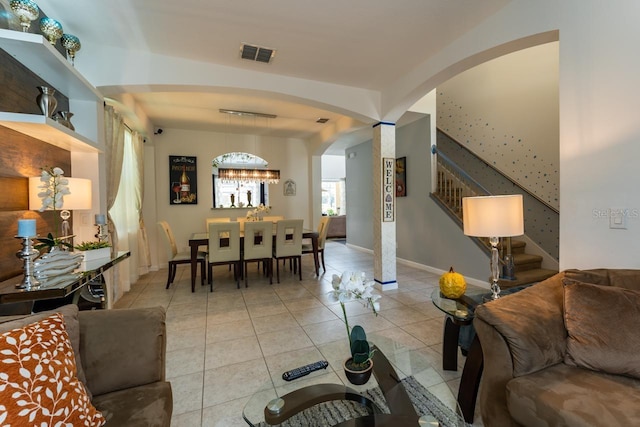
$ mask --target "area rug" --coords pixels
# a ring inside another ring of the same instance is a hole
[[[283,427],[330,427],[349,419],[370,414],[364,407],[356,403],[348,401],[332,401],[319,404],[300,413],[295,415],[279,425]],[[411,376],[401,380],[419,416],[430,415],[437,419],[442,427],[449,427],[470,426],[416,380]],[[377,404],[384,413],[390,413],[385,401],[384,396],[379,387],[376,387],[361,393]],[[259,427],[270,427],[264,421]]]

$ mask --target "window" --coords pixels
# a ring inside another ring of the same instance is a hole
[[[213,191],[213,208],[245,207],[253,207],[261,204],[268,205],[268,186],[258,181],[244,180],[233,181],[219,178],[218,174],[220,169],[230,168],[251,170],[256,169],[263,169],[267,167],[267,162],[261,158],[249,153],[237,152],[225,154],[217,157],[212,161],[213,169],[212,177],[213,183],[212,187]]]
[[[345,192],[345,180],[322,180],[322,213],[329,216],[338,215],[346,215],[346,206],[344,198]]]

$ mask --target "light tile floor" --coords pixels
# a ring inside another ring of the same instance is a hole
[[[333,370],[340,356],[348,352],[340,305],[329,299],[332,275],[347,271],[364,271],[369,279],[373,278],[373,255],[353,249],[340,242],[328,241],[325,252],[327,271],[316,277],[313,271],[312,255],[303,256],[303,281],[289,270],[280,268],[281,283],[270,285],[252,263],[249,267],[249,287],[237,289],[232,274],[226,266],[214,267],[214,292],[209,292],[209,286],[200,286],[198,277],[194,294],[190,290],[189,266],[181,266],[170,289],[165,289],[167,269],[144,275],[116,304],[116,308],[154,306],[159,305],[167,308],[167,378],[171,381],[174,399],[172,426],[247,426],[241,416],[244,405],[256,391],[288,369],[287,361],[298,360],[302,355],[312,361],[327,359],[331,365],[327,371],[317,371],[304,380],[312,382],[335,382],[346,381],[340,369]],[[464,358],[459,356],[460,369],[456,372],[441,371],[441,355],[443,314],[434,307],[429,298],[432,289],[438,285],[438,276],[420,269],[397,264],[398,289],[384,292],[381,301],[381,309],[378,317],[357,303],[350,303],[347,312],[351,323],[361,324],[367,332],[399,340],[428,357],[439,378],[429,389],[438,396],[456,395]],[[482,426],[477,407],[474,426]],[[287,386],[281,379],[277,386]]]

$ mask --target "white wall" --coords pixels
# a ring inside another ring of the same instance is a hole
[[[311,229],[312,223],[309,208],[310,204],[309,185],[310,179],[307,166],[309,157],[304,143],[300,140],[198,131],[193,131],[163,128],[165,132],[154,137],[155,206],[156,214],[155,221],[166,220],[171,226],[179,246],[179,250],[187,250],[189,236],[195,232],[205,232],[205,218],[214,216],[237,217],[245,217],[247,209],[212,209],[212,195],[211,163],[212,159],[227,152],[240,151],[252,153],[268,161],[270,168],[279,169],[281,173],[280,184],[269,184],[269,199],[273,215],[282,215],[288,218],[302,218],[305,222],[304,226]],[[197,156],[197,175],[198,205],[169,205],[169,159],[170,155]],[[282,187],[285,180],[291,178],[297,183],[297,196],[284,196]],[[156,264],[161,267],[166,265],[166,256],[163,251],[158,251]],[[154,227],[153,232],[158,232]]]
[[[337,180],[345,178],[346,172],[345,155],[322,155],[322,163],[321,167],[322,179],[327,180]]]

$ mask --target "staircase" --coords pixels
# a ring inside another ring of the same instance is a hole
[[[463,224],[462,197],[489,195],[490,193],[442,154],[438,154],[437,167],[437,183],[436,190],[430,194],[432,199],[444,209],[455,222],[462,228]],[[511,251],[514,261],[516,280],[500,279],[499,286],[503,289],[541,281],[556,274],[557,270],[544,269],[541,265],[543,258],[537,255],[526,253],[526,241],[511,239]],[[482,249],[490,254],[491,248],[488,239],[480,238],[472,238]],[[501,239],[501,263],[504,256],[506,244],[506,239]]]

